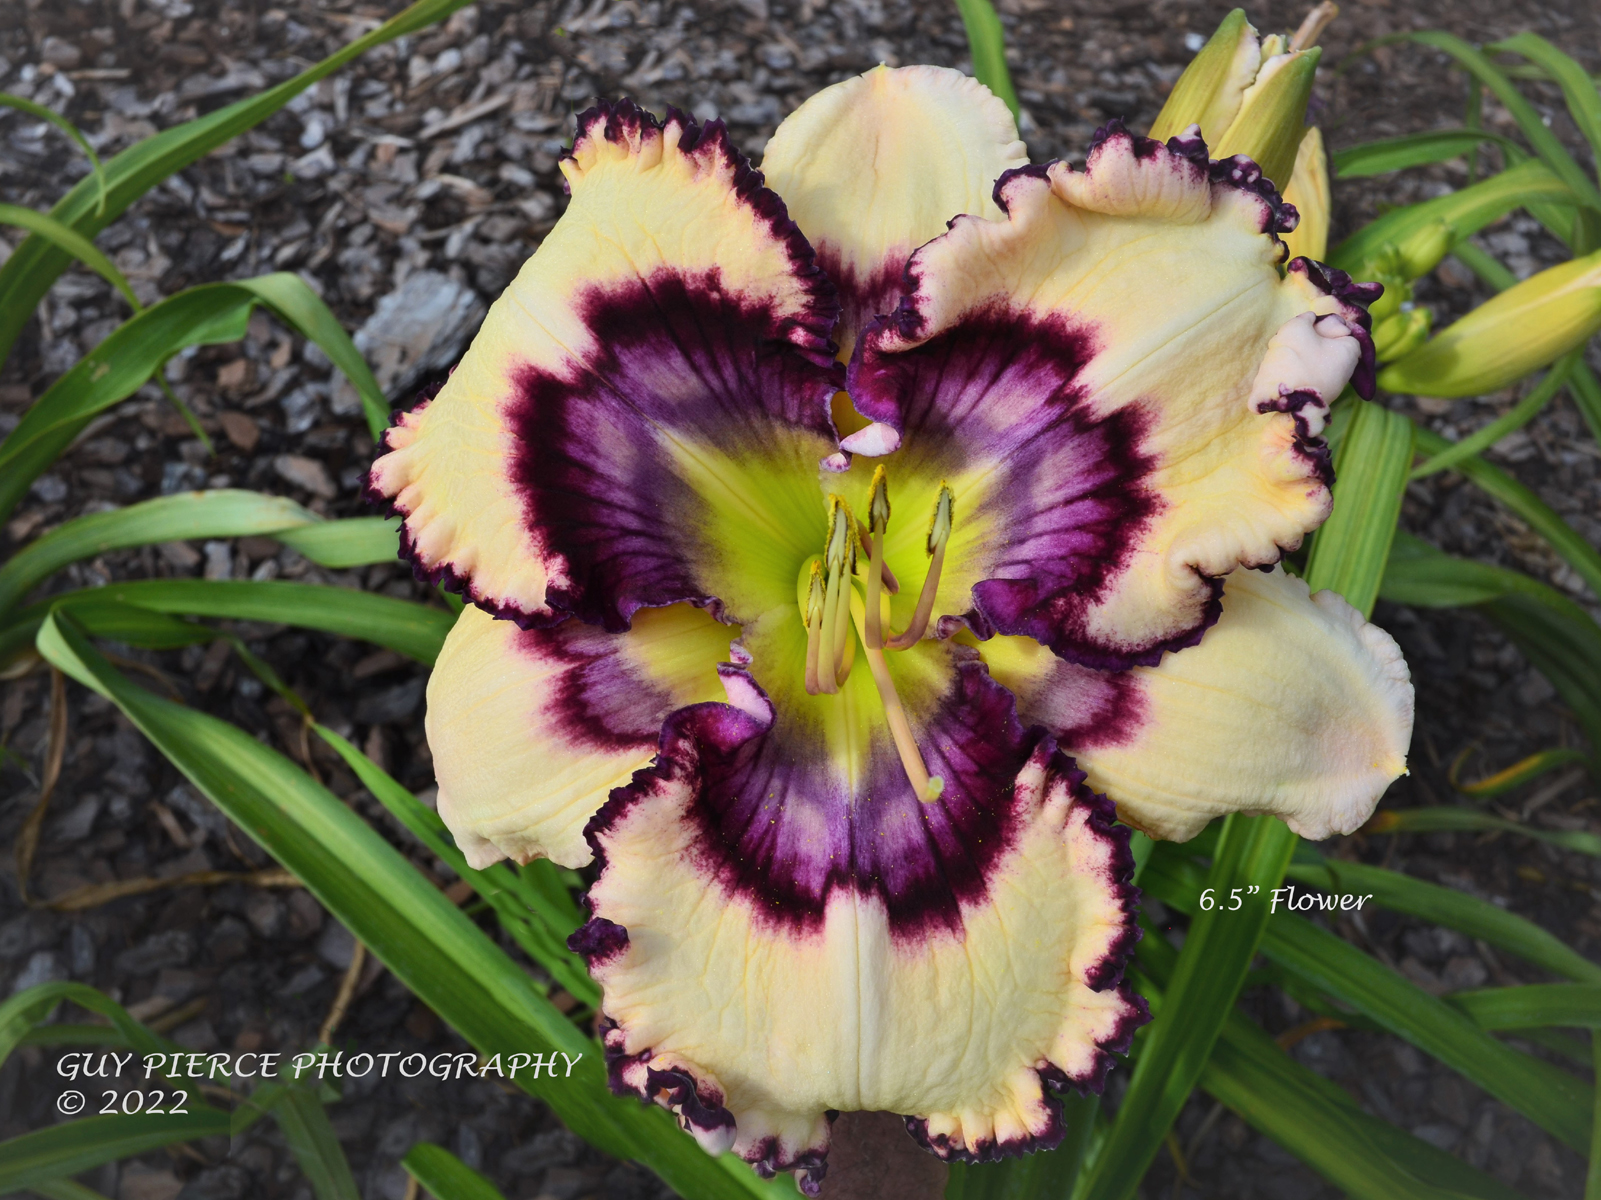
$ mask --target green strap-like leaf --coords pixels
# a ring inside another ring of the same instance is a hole
[[[287,498],[234,489],[208,491],[192,492],[157,498],[114,511],[90,514],[70,520],[17,552],[0,567],[0,614],[7,610],[52,573],[73,562],[115,550],[176,540],[274,535],[302,526],[324,523],[320,517]]]
[[[1447,554],[1412,535],[1398,529],[1380,588],[1380,596],[1392,602],[1432,608],[1477,605],[1509,595],[1524,595],[1582,625],[1595,625],[1584,609],[1560,591],[1521,572],[1502,567],[1465,560]]]
[[[1293,1060],[1267,1034],[1239,1011],[1231,1013],[1200,1082],[1205,1090],[1356,1200],[1463,1200],[1523,1200],[1523,1196],[1420,1139],[1360,1110],[1340,1087]],[[1143,976],[1141,989],[1159,1012],[1178,956],[1158,931],[1148,928],[1135,953]]]
[[[105,170],[93,146],[79,129],[64,117],[44,106],[14,94],[0,92],[0,107],[12,108],[46,121],[71,138],[83,151],[89,160],[96,191],[96,216],[104,216],[107,204],[107,187]],[[0,359],[5,358],[4,354],[0,352]]]
[[[1593,984],[1561,983],[1503,987],[1457,992],[1447,995],[1444,999],[1468,1015],[1480,1028],[1496,1030],[1519,1030],[1535,1028],[1566,1027],[1601,1029],[1601,987]]]
[[[989,0],[956,0],[968,39],[975,78],[987,87],[1005,102],[1015,118],[1020,112],[1018,100],[1011,81],[1005,54],[1004,30],[997,14]]]
[[[32,1189],[39,1183],[70,1177],[102,1165],[170,1145],[229,1133],[229,1115],[223,1111],[190,1103],[187,1114],[96,1115],[72,1120],[27,1134],[0,1143],[0,1194]]]
[[[417,1180],[419,1185],[438,1200],[504,1200],[502,1194],[488,1178],[469,1167],[446,1149],[433,1143],[419,1142],[408,1151],[400,1164]]]
[[[1535,966],[1569,979],[1593,985],[1601,984],[1601,968],[1537,925],[1502,908],[1462,892],[1379,867],[1318,857],[1306,847],[1309,860],[1293,862],[1285,877],[1306,887],[1315,887],[1336,895],[1372,896],[1372,903],[1464,933],[1517,955]]]
[[[465,5],[470,0],[420,0],[386,22],[305,71],[271,89],[146,138],[113,157],[104,167],[105,203],[99,200],[99,185],[93,178],[80,181],[51,211],[52,217],[90,238],[156,184],[271,116],[304,90],[377,45],[426,27]],[[4,361],[28,317],[71,259],[51,243],[35,236],[28,238],[0,268],[0,361]]]
[[[297,276],[281,273],[241,281],[200,285],[171,296],[130,318],[52,385],[34,404],[0,447],[0,519],[9,513],[19,499],[94,416],[127,398],[174,354],[190,345],[225,343],[242,339],[252,308],[263,302],[299,331],[316,341],[362,390],[370,424],[381,430],[387,423],[387,409],[365,364],[326,308]]]
[[[121,293],[134,312],[139,312],[142,307],[124,274],[89,240],[47,214],[17,205],[0,204],[0,222],[28,230],[52,243],[98,274]]]
[[[1601,554],[1530,489],[1499,468],[1478,457],[1470,457],[1455,464],[1452,468],[1469,479],[1533,528],[1579,573],[1597,596],[1601,596]],[[1419,449],[1426,454],[1441,453],[1453,444],[1424,427],[1417,427],[1416,437]]]
[[[1541,829],[1470,808],[1454,805],[1437,805],[1430,807],[1387,811],[1377,814],[1367,826],[1367,832],[1378,834],[1436,832],[1503,832],[1535,839],[1570,850],[1601,857],[1601,836],[1580,831],[1557,831]]]
[[[1366,224],[1344,240],[1330,255],[1331,266],[1363,275],[1380,259],[1386,246],[1401,246],[1411,237],[1441,221],[1450,226],[1458,242],[1515,209],[1538,203],[1575,205],[1577,201],[1571,189],[1542,162],[1529,159],[1483,181],[1444,196],[1395,209]]]
[[[1511,140],[1481,129],[1449,129],[1432,131],[1369,142],[1337,150],[1330,156],[1335,175],[1342,179],[1360,178],[1422,165],[1437,163],[1470,154],[1485,142],[1512,146]]]
[[[80,604],[113,603],[152,610],[159,613],[293,625],[375,643],[432,666],[455,619],[451,613],[397,598],[346,588],[281,580],[255,581],[177,579],[122,582],[60,594],[18,612],[14,623],[39,622],[50,609],[73,610]]]
[[[569,1076],[530,1078],[526,1070],[516,1078],[519,1086],[543,1099],[570,1129],[612,1155],[638,1158],[682,1194],[714,1199],[794,1194],[793,1185],[765,1184],[732,1155],[713,1160],[678,1130],[667,1112],[609,1094],[597,1044],[582,1034],[480,930],[349,808],[279,754],[228,723],[159,698],[133,685],[106,662],[66,617],[48,618],[37,639],[40,652],[72,677],[113,701],[185,776],[307,886],[317,899],[422,1000],[486,1055],[559,1051],[579,1056]]]
[[[272,1105],[270,1112],[318,1200],[360,1200],[360,1192],[324,1107],[310,1086],[289,1087]]]
[[[1509,411],[1440,453],[1434,454],[1412,470],[1409,479],[1419,479],[1448,468],[1460,461],[1488,450],[1506,436],[1528,424],[1561,389],[1584,353],[1584,347],[1580,346],[1552,365],[1542,380]]]
[[[1476,1027],[1466,1016],[1327,930],[1285,910],[1282,900],[1261,941],[1262,953],[1318,990],[1378,1022],[1383,1028],[1417,1046],[1581,1152],[1588,1147],[1594,1089],[1561,1070],[1503,1044]],[[1200,889],[1211,884],[1199,868],[1172,855],[1162,855],[1149,866],[1142,883],[1167,905],[1198,916]],[[1271,894],[1264,894],[1262,908],[1270,908]]]
[[[1540,157],[1586,207],[1601,209],[1601,193],[1564,147],[1533,106],[1504,73],[1475,48],[1456,36],[1443,31],[1431,30],[1408,35],[1411,40],[1449,54],[1486,87],[1497,96],[1517,124],[1520,131]]]
[[[1561,88],[1570,113],[1575,123],[1590,143],[1597,165],[1601,168],[1601,97],[1596,83],[1575,60],[1535,33],[1526,30],[1488,48],[1492,50],[1519,54],[1542,67]]]
[[[330,569],[342,569],[395,561],[399,558],[398,518],[356,517],[305,525],[274,536],[310,560]],[[458,614],[461,609],[459,603],[454,608]]]
[[[562,908],[500,862],[480,872],[469,866],[436,812],[424,806],[413,794],[343,737],[319,724],[313,729],[342,757],[369,791],[418,839],[460,878],[469,882],[477,893],[501,912],[503,922],[523,946],[569,993],[592,1010],[599,1007],[600,990],[581,959],[567,948],[565,938],[575,930],[581,919],[569,897]],[[528,920],[530,913],[537,916],[537,922]]]
[[[1481,610],[1506,634],[1530,662],[1554,685],[1585,731],[1594,753],[1601,753],[1601,638],[1597,637],[1596,623],[1585,614],[1576,619],[1524,595],[1509,595],[1482,605]]]
[[[1321,528],[1314,534],[1307,561],[1307,578],[1313,589],[1338,591],[1358,612],[1371,613],[1386,566],[1412,458],[1413,436],[1411,423],[1401,415],[1353,396],[1346,402],[1354,407],[1335,457],[1336,485],[1333,512]]]

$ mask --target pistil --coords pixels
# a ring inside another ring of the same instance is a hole
[[[864,653],[883,706],[887,724],[909,782],[917,798],[924,803],[939,799],[944,789],[943,776],[930,776],[914,737],[905,711],[887,664],[883,650],[871,646],[867,640],[867,617],[869,611],[853,590],[850,605],[851,613],[864,644]]]
[[[954,495],[948,485],[942,482],[931,519],[926,548],[931,560],[912,620],[904,631],[888,640],[886,648],[894,650],[905,650],[916,644],[925,634],[932,613],[953,522]]]

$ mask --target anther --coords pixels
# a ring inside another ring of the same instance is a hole
[[[828,497],[830,530],[825,552],[826,587],[820,623],[820,638],[817,671],[818,691],[824,694],[835,694],[838,690],[837,672],[843,658],[842,632],[848,635],[849,621],[847,599],[842,631],[841,600],[850,590],[847,559],[854,563],[854,530],[849,509],[836,493]]]
[[[814,558],[811,563],[805,610],[805,622],[807,629],[807,645],[805,675],[805,686],[808,694],[815,695],[821,691],[818,670],[822,642],[824,599],[823,569],[821,561]]]
[[[885,644],[888,649],[905,650],[916,644],[925,634],[931,616],[953,523],[954,494],[943,481],[931,517],[926,549],[931,560],[911,623],[903,632],[893,637]]]

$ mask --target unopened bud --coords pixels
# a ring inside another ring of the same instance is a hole
[[[1284,199],[1295,207],[1299,215],[1299,222],[1294,231],[1283,236],[1291,258],[1302,256],[1321,262],[1326,259],[1332,204],[1331,187],[1323,139],[1319,129],[1315,126],[1307,129],[1300,143],[1290,181],[1284,192]]]
[[[1306,131],[1305,116],[1321,50],[1315,48],[1276,55],[1264,61],[1255,81],[1242,96],[1238,113],[1215,145],[1209,142],[1210,154],[1218,159],[1241,154],[1254,160],[1268,179],[1279,185],[1286,185],[1292,176],[1298,149]]]
[[[1417,279],[1433,270],[1452,248],[1456,240],[1455,230],[1450,224],[1442,220],[1434,220],[1412,233],[1396,247],[1402,274],[1408,279]]]
[[[1403,357],[1427,341],[1432,325],[1432,317],[1429,309],[1418,307],[1405,312],[1397,312],[1375,325],[1372,334],[1377,359],[1381,363],[1388,363]]]
[[[1161,141],[1176,135],[1196,123],[1213,156],[1217,157],[1216,144],[1237,115],[1244,92],[1255,80],[1262,61],[1261,44],[1243,9],[1236,9],[1226,16],[1215,33],[1183,72],[1148,134]]]
[[[1601,250],[1542,272],[1498,295],[1383,371],[1378,382],[1389,391],[1443,397],[1458,397],[1493,392],[1507,386],[1583,344],[1601,328]]]

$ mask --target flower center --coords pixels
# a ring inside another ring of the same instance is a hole
[[[944,778],[929,775],[886,661],[885,651],[904,651],[917,644],[928,628],[952,527],[954,498],[951,488],[942,481],[932,514],[926,544],[930,562],[911,623],[902,632],[885,637],[889,624],[888,597],[900,588],[884,560],[884,540],[891,512],[885,466],[879,464],[873,476],[867,524],[859,523],[842,497],[831,493],[828,498],[828,532],[824,552],[806,559],[797,582],[797,600],[807,632],[805,686],[809,695],[836,694],[852,670],[859,642],[881,701],[886,721],[911,786],[920,800],[931,801],[943,794]],[[865,580],[856,578],[861,544],[865,541],[869,555]]]

